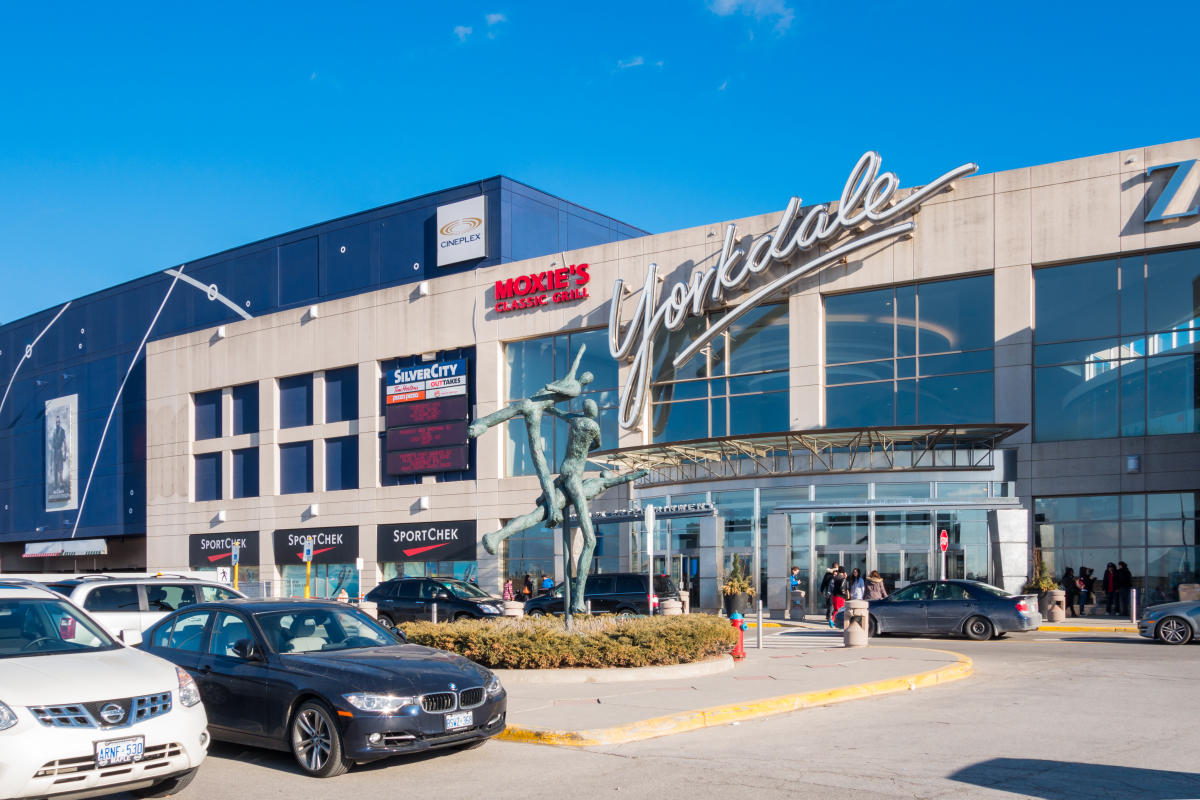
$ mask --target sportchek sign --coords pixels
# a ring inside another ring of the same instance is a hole
[[[500,313],[589,298],[588,291],[584,286],[591,280],[588,274],[589,264],[583,263],[495,282],[495,312]]]
[[[476,522],[472,520],[420,523],[405,523],[390,525],[379,525],[377,531],[377,557],[380,562],[440,561],[473,561],[477,560],[476,539]]]
[[[259,535],[257,531],[252,532],[219,534],[195,534],[189,536],[189,564],[193,569],[216,566],[228,566],[232,564],[232,548],[235,541],[240,545],[239,560],[241,565],[256,565],[260,564]]]
[[[307,536],[314,537],[312,563],[354,563],[359,554],[358,528],[354,526],[343,527],[276,530],[273,538],[275,561],[277,565],[296,564],[303,564],[304,543]]]

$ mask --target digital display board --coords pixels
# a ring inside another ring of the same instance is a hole
[[[393,475],[404,475],[465,470],[468,465],[468,445],[462,445],[430,448],[415,450],[388,452],[386,456],[387,473]]]
[[[385,435],[385,470],[388,475],[399,476],[462,471],[469,468],[470,452],[468,435],[469,399],[468,395],[469,363],[467,357],[400,367],[386,372]]]

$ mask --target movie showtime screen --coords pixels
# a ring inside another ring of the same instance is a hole
[[[468,391],[469,359],[459,358],[399,367],[387,373],[386,400],[385,468],[388,475],[405,476],[467,470],[469,466],[469,440],[467,434],[469,411]]]

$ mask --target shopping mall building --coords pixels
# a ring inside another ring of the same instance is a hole
[[[84,297],[0,327],[0,568],[7,572],[215,569],[229,565],[232,542],[239,541],[241,580],[269,581],[276,592],[298,591],[304,537],[314,536],[313,574],[319,594],[364,590],[395,574],[454,574],[498,592],[505,576],[563,576],[562,535],[538,526],[517,534],[491,556],[481,537],[529,511],[540,492],[520,419],[469,440],[466,424],[565,376],[576,353],[593,378],[569,407],[596,401],[602,437],[593,465],[647,473],[594,501],[598,572],[646,568],[641,508],[664,505],[653,547],[655,566],[686,582],[698,607],[717,606],[719,578],[738,555],[759,566],[768,607],[782,610],[791,565],[812,588],[830,561],[880,570],[890,587],[943,573],[1019,588],[1038,557],[1055,571],[1126,561],[1151,601],[1196,578],[1200,454],[1200,139],[991,174],[950,162],[939,174],[895,176],[875,153],[846,165],[846,189],[820,203],[779,197],[780,212],[653,235],[502,177],[462,186],[264,240]],[[547,416],[540,435],[553,468],[565,449],[567,423]]]

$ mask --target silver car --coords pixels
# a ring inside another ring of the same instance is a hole
[[[1144,637],[1155,639],[1161,642],[1174,645],[1185,644],[1200,636],[1200,602],[1190,601],[1159,604],[1146,608],[1138,622],[1139,634]]]

